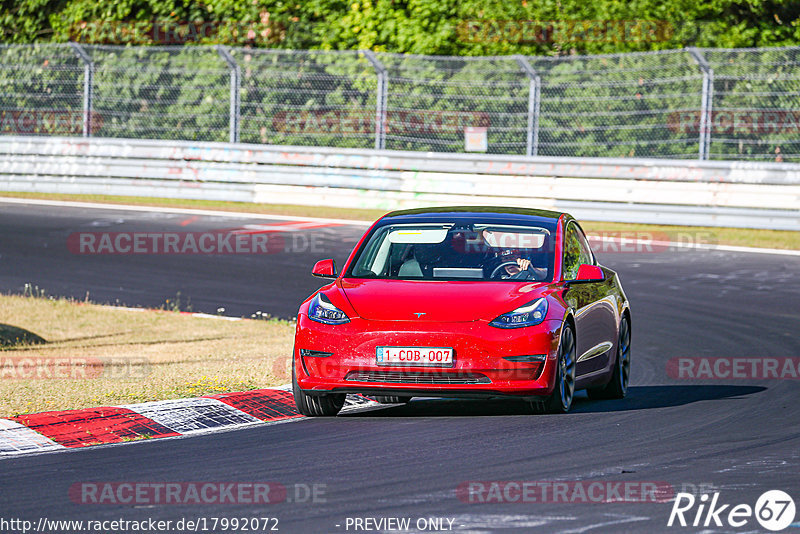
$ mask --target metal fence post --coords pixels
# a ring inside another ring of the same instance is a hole
[[[386,123],[388,93],[387,70],[371,50],[363,50],[361,51],[371,64],[375,70],[377,77],[376,112],[375,129],[376,133],[375,140],[375,149],[380,150],[385,149]]]
[[[687,50],[703,72],[703,82],[702,87],[699,148],[699,160],[705,160],[709,159],[710,144],[712,129],[713,78],[714,74],[712,69],[702,53],[697,47],[689,47]]]
[[[539,134],[540,99],[541,95],[541,81],[540,77],[524,56],[518,55],[514,56],[518,63],[529,79],[529,93],[528,106],[527,129],[526,156],[535,156],[538,154]]]
[[[241,74],[240,67],[231,54],[227,47],[218,44],[216,47],[220,55],[230,68],[231,72],[229,115],[229,139],[231,143],[238,143],[240,134],[240,94]]]
[[[83,111],[83,137],[90,137],[92,133],[93,92],[93,85],[94,65],[92,60],[80,44],[73,42],[69,42],[71,46],[84,65]]]

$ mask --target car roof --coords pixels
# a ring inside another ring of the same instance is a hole
[[[379,224],[413,223],[434,222],[439,222],[443,220],[469,220],[480,219],[499,224],[539,224],[552,228],[563,213],[552,211],[526,208],[487,206],[450,206],[448,207],[436,207],[401,210],[390,212],[380,219]]]

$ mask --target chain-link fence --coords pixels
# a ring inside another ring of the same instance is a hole
[[[578,157],[597,156],[800,161],[800,47],[753,49],[694,49],[593,56],[528,57],[437,57],[350,51],[302,51],[217,47],[147,47],[45,44],[0,46],[0,135],[61,135],[214,141],[447,152],[482,151],[486,153]]]

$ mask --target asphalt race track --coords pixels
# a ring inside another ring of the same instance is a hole
[[[542,502],[476,503],[455,491],[470,481],[659,482],[679,491],[719,492],[719,504],[754,506],[761,493],[778,488],[790,494],[800,506],[800,379],[707,379],[671,378],[666,362],[677,357],[800,358],[800,257],[680,249],[651,252],[598,252],[600,261],[619,272],[633,309],[633,376],[627,400],[590,402],[582,393],[567,416],[531,416],[523,403],[416,399],[412,403],[327,419],[313,419],[186,438],[157,440],[0,460],[0,518],[92,520],[277,517],[279,532],[302,533],[373,532],[423,532],[414,525],[418,518],[444,518],[457,533],[511,532],[766,532],[752,516],[744,527],[667,527],[672,502]],[[0,291],[19,293],[27,282],[54,294],[136,306],[160,306],[179,291],[195,310],[212,313],[224,306],[226,315],[247,315],[259,311],[282,317],[293,316],[298,304],[320,284],[308,274],[314,260],[333,256],[340,265],[364,227],[336,226],[295,232],[318,236],[316,249],[309,246],[260,255],[83,255],[70,253],[65,242],[71,233],[86,231],[197,231],[271,222],[169,214],[0,204]],[[78,505],[69,499],[69,486],[85,481],[174,482],[276,482],[288,488],[287,501],[265,505]],[[355,530],[353,518],[411,518],[411,530],[382,527]],[[317,484],[317,499],[306,499],[304,489]],[[685,517],[694,520],[696,505]]]
[[[21,293],[26,283],[37,285],[49,294],[84,299],[88,293],[91,301],[139,307],[160,308],[180,295],[183,310],[216,314],[219,308],[225,308],[224,315],[245,316],[261,311],[285,318],[294,316],[301,301],[323,284],[309,274],[314,261],[332,256],[340,267],[359,237],[364,233],[365,227],[324,227],[308,230],[281,232],[281,251],[267,247],[269,254],[246,254],[224,253],[211,256],[199,254],[81,254],[79,248],[72,252],[68,246],[68,236],[85,232],[130,233],[211,232],[257,225],[280,228],[288,221],[273,219],[240,219],[228,217],[194,217],[190,215],[152,212],[82,209],[0,203],[0,291]]]

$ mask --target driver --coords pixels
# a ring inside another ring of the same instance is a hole
[[[501,279],[528,280],[542,280],[546,275],[546,269],[538,268],[534,267],[529,259],[522,257],[521,252],[511,249],[506,249],[497,254],[500,259],[500,265],[505,263],[499,273]]]

